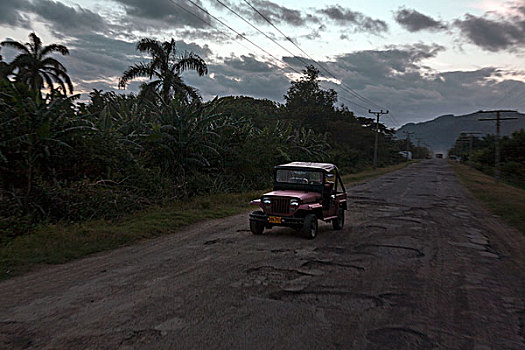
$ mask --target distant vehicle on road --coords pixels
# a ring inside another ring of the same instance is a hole
[[[275,226],[289,226],[301,231],[306,238],[311,239],[317,237],[318,227],[318,220],[332,223],[334,230],[339,230],[343,228],[347,206],[347,196],[345,188],[335,165],[327,163],[293,162],[276,166],[274,172],[274,186],[273,191],[266,193],[259,199],[251,201],[252,205],[259,206],[261,210],[254,211],[250,215],[250,229],[252,233],[258,235],[262,234],[265,228],[270,229]]]
[[[443,154],[441,153],[437,153],[436,152],[435,157],[441,159],[443,158]]]

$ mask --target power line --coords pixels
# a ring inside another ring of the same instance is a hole
[[[272,54],[260,46],[256,44],[245,36],[215,16],[192,0],[187,0],[202,11],[215,20],[223,25],[236,34],[240,37],[247,41],[257,48],[276,60],[281,62],[285,64],[290,69],[296,73],[301,75],[301,73],[284,61],[276,57]],[[349,103],[358,106],[364,110],[368,109],[367,108],[355,102],[348,100],[341,96],[341,99],[345,100]],[[281,70],[283,68],[278,66],[279,65],[271,64]],[[173,3],[180,7],[180,5],[176,4],[173,0],[169,0]],[[185,9],[186,12],[190,10]],[[198,15],[197,18],[201,18]],[[192,15],[196,16],[195,14]]]
[[[385,113],[383,110],[377,111],[373,111],[369,109],[367,113],[374,114],[375,114],[377,119],[376,120],[375,142],[374,147],[373,168],[375,170],[377,165],[378,145],[379,124],[379,121],[380,115],[386,114],[386,116],[389,112],[387,109]]]
[[[406,136],[406,159],[407,163],[409,161],[409,157],[410,151],[409,152],[410,140],[410,135],[416,134],[414,133],[416,132],[403,131],[403,132]]]
[[[292,56],[297,59],[306,66],[310,63],[306,61],[301,57],[296,55],[267,34],[249,21],[237,12],[227,5],[220,0],[216,0],[217,2],[235,15],[264,36]],[[355,102],[347,100],[346,101],[350,103],[358,106],[362,108],[366,111],[367,108]],[[286,64],[291,67],[289,64],[284,61],[282,61]],[[341,95],[340,98],[344,99]],[[250,6],[252,5],[248,3]],[[338,78],[333,77],[336,79]],[[353,95],[356,97],[358,96]]]
[[[278,61],[285,62],[276,57],[272,54],[251,40],[241,33],[237,31],[233,28],[217,17],[213,15],[194,1],[192,0],[186,0],[188,1],[205,13],[230,30],[260,50],[264,52],[269,56]],[[302,74],[292,67],[288,65],[289,68],[295,72],[299,74]],[[172,1],[173,3],[173,0],[169,0]]]
[[[517,96],[514,97],[514,99],[516,102],[517,103],[521,102],[519,100],[519,99],[525,96],[525,91],[522,92],[522,93]],[[512,97],[511,98],[512,100]]]
[[[276,60],[283,63],[291,70],[298,74],[302,74],[284,61],[276,57],[249,39],[244,35],[240,33],[206,10],[193,1],[191,0],[187,0],[191,3],[212,18],[223,25],[243,39],[247,41]],[[177,3],[173,0],[170,0],[173,4],[188,13],[195,17],[201,21],[216,29],[221,33],[228,36],[225,32],[218,29],[210,22],[204,19],[197,15],[192,11],[184,7]],[[367,110],[367,107],[355,102],[351,101],[347,99],[342,96],[338,96],[343,100],[351,104],[359,107],[365,111]],[[257,54],[253,51],[245,46],[236,38],[232,38],[233,40],[238,42],[244,47],[251,52]],[[269,64],[275,67],[280,70],[285,70],[281,67],[270,61]]]
[[[501,118],[500,113],[510,112],[515,113],[517,111],[509,110],[494,110],[492,111],[480,111],[477,113],[491,113],[489,114],[495,113],[497,118],[480,118],[479,121],[496,121],[496,127],[495,150],[495,172],[494,174],[495,182],[498,183],[500,175],[500,128],[501,120],[512,120],[519,119],[516,117],[511,117]]]
[[[214,27],[214,26],[211,22],[204,19],[199,16],[193,12],[187,9],[173,0],[169,0],[172,4],[183,10],[199,20],[213,28],[214,28],[220,33],[232,39],[237,42],[246,49],[251,52],[256,53],[246,46],[241,42],[235,38],[229,35],[225,32],[220,30],[220,29]],[[271,62],[269,63],[273,65],[273,64]],[[275,65],[274,65],[274,66],[279,67]]]
[[[249,6],[267,22],[281,34],[285,39],[289,41],[298,49],[310,59],[316,63],[320,67],[333,78],[341,82],[341,88],[352,95],[359,99],[376,107],[381,108],[382,107],[369,99],[361,95],[347,85],[344,81],[339,79],[332,73],[322,64],[313,58],[278,28],[274,25],[270,19],[269,19],[256,8],[252,4],[246,0],[242,0]]]
[[[216,0],[217,2],[234,14],[238,17],[257,31],[273,42],[288,53],[301,61],[303,64],[308,65],[308,62],[304,61],[302,58],[297,56],[292,52],[283,46],[264,32],[247,20],[242,16],[239,14],[234,10],[219,0]]]

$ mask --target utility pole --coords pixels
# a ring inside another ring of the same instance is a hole
[[[477,134],[482,134],[479,132],[464,132],[462,133],[468,136],[469,136],[469,166],[472,167],[473,165],[472,157],[473,145],[473,136]]]
[[[417,142],[417,147],[416,151],[418,152],[418,157],[420,156],[419,151],[420,153],[419,147],[420,149],[420,145],[422,138],[418,137],[416,138]]]
[[[495,173],[494,177],[497,184],[500,176],[500,126],[502,120],[513,120],[519,118],[513,117],[501,118],[499,113],[517,112],[513,110],[501,110],[481,111],[480,109],[479,113],[489,114],[495,113],[497,118],[480,118],[479,121],[496,121],[496,129],[495,152]]]
[[[379,111],[371,111],[370,109],[367,111],[371,114],[375,114],[376,116],[376,126],[375,139],[374,152],[373,165],[373,169],[375,170],[377,166],[378,142],[379,124],[379,122],[380,115],[381,115],[390,113],[387,109],[385,113],[382,109]]]
[[[408,163],[409,159],[409,149],[410,139],[410,135],[415,134],[415,132],[412,132],[404,131],[404,133],[406,136],[406,160]]]

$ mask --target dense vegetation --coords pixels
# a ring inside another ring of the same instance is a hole
[[[36,34],[31,34],[27,44],[9,41],[0,44],[20,50],[20,54],[10,62],[0,61],[0,240],[27,232],[36,222],[79,221],[97,217],[111,218],[155,204],[162,204],[203,193],[237,192],[267,187],[271,180],[271,171],[275,164],[294,160],[334,162],[347,172],[368,166],[373,156],[375,120],[357,116],[345,106],[336,107],[337,95],[334,90],[323,90],[319,84],[319,72],[312,66],[306,67],[301,78],[292,82],[284,97],[285,104],[240,96],[230,96],[203,102],[197,90],[183,83],[182,72],[192,70],[203,76],[208,72],[206,63],[195,53],[178,54],[173,40],[164,43],[149,39],[140,40],[136,49],[149,53],[150,61],[137,63],[124,72],[119,83],[121,87],[137,77],[150,78],[142,86],[139,95],[93,90],[86,101],[80,101],[78,95],[71,95],[73,87],[65,68],[51,53],[68,54],[67,48],[61,45],[43,46]],[[393,139],[393,131],[380,124],[379,166],[401,161],[397,152],[405,147],[405,143]]]
[[[456,141],[454,145],[449,151],[449,155],[459,156],[462,162],[471,162],[474,167],[490,175],[494,174],[495,152],[495,135],[487,135],[483,137],[472,137],[462,134]],[[500,147],[501,175],[503,179],[509,183],[525,189],[525,130],[515,131],[511,136],[505,136],[500,139]],[[470,159],[470,144],[472,141],[472,159]]]

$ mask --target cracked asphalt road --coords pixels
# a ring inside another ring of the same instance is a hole
[[[303,239],[292,229],[275,228],[262,236],[253,236],[248,230],[247,214],[195,225],[179,233],[96,255],[67,264],[51,267],[0,283],[0,348],[90,348],[263,349],[276,348],[299,349],[380,348],[409,349],[451,348],[458,349],[523,349],[525,345],[525,239],[521,233],[508,227],[480,207],[461,186],[447,163],[441,160],[428,160],[349,189],[350,209],[344,231],[332,231],[330,223],[321,225],[319,236],[313,241]]]

